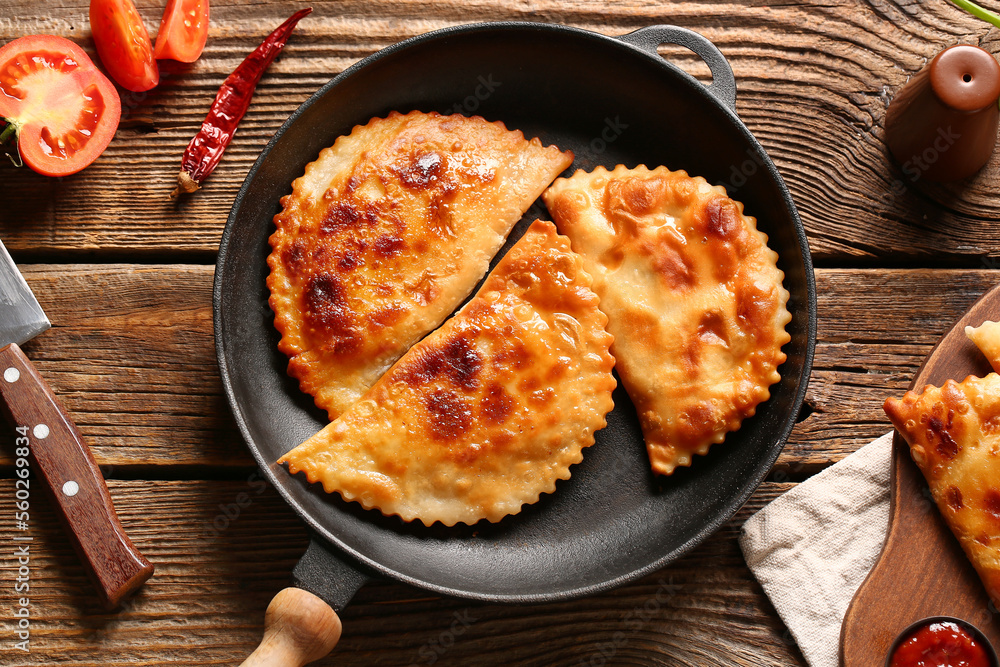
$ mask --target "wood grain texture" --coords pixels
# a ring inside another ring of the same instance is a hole
[[[109,615],[95,603],[85,575],[43,497],[32,495],[30,527],[30,550],[31,654],[12,650],[6,638],[0,650],[3,665],[88,665],[237,664],[253,650],[262,636],[264,611],[273,595],[289,583],[291,568],[307,546],[307,533],[276,493],[255,479],[223,482],[183,482],[111,481],[110,490],[123,523],[137,545],[156,566],[156,574],[121,612]],[[429,665],[577,665],[603,653],[608,664],[748,664],[779,667],[804,663],[760,588],[747,570],[736,542],[739,524],[752,512],[793,484],[765,484],[736,518],[688,556],[667,568],[612,592],[577,601],[523,607],[488,605],[438,597],[400,584],[375,582],[365,586],[342,614],[344,635],[334,653],[317,665],[371,665]],[[13,515],[14,482],[3,479],[0,483],[0,517]],[[0,590],[0,618],[8,622],[18,601],[7,582]],[[0,558],[0,581],[13,582],[19,565],[6,547]]]
[[[265,611],[264,634],[261,643],[240,667],[268,667],[275,664],[299,667],[325,657],[336,645],[342,633],[342,624],[335,611],[319,597],[301,588],[291,586],[280,591],[270,603]]]
[[[889,160],[883,137],[883,119],[891,95],[938,50],[962,41],[1000,52],[1000,32],[939,0],[804,0],[790,4],[751,0],[734,5],[724,0],[628,2],[553,0],[488,2],[484,0],[351,0],[313,3],[316,12],[301,23],[281,58],[270,67],[230,149],[203,191],[176,204],[169,199],[182,151],[200,124],[221,81],[262,38],[298,6],[282,2],[213,2],[209,41],[203,57],[192,65],[162,64],[162,84],[151,93],[123,93],[123,123],[105,155],[82,173],[62,179],[47,179],[2,163],[0,172],[6,191],[19,193],[0,206],[0,237],[16,253],[119,257],[126,253],[155,256],[195,253],[204,258],[214,254],[233,198],[254,159],[284,119],[316,89],[354,62],[397,41],[445,26],[488,20],[518,20],[563,23],[615,36],[657,22],[693,28],[715,42],[732,64],[739,85],[738,112],[775,161],[790,188],[808,230],[813,252],[820,261],[955,263],[967,266],[995,266],[1000,256],[1000,220],[994,204],[1000,192],[1000,154],[971,181],[943,185],[927,183]],[[0,43],[25,34],[45,32],[72,38],[93,54],[86,0],[46,3],[42,12],[35,0],[0,0]],[[668,48],[663,54],[703,79],[708,69],[684,48]],[[149,26],[157,26],[161,3],[147,0],[137,3]]]
[[[841,651],[844,667],[881,667],[895,637],[906,627],[922,619],[937,616],[951,616],[967,621],[980,629],[994,646],[1000,644],[1000,623],[994,613],[996,609],[962,548],[937,510],[923,475],[911,458],[909,447],[898,431],[893,442],[890,523],[884,547],[872,570],[855,595],[844,619],[841,637]],[[989,291],[961,317],[928,356],[909,387],[914,392],[929,384],[941,387],[948,379],[960,381],[971,375],[982,377],[993,371],[989,363],[965,334],[965,327],[1000,320],[1000,291],[999,287]]]
[[[24,349],[65,405],[102,466],[129,466],[252,466],[222,393],[215,357],[211,313],[212,267],[191,265],[26,265],[21,268],[54,327],[27,344]],[[832,463],[891,428],[880,406],[889,394],[902,394],[927,352],[969,305],[1000,280],[1000,272],[985,270],[950,270],[822,269],[817,271],[819,328],[816,357],[805,408],[777,465],[782,479],[799,479]],[[0,443],[0,465],[11,465],[11,452]]]
[[[251,461],[239,437],[222,392],[214,353],[211,286],[213,270],[210,266],[64,265],[22,267],[25,276],[53,324],[53,328],[23,346],[26,353],[56,392],[102,466],[141,463],[145,465],[224,464],[248,465]],[[9,463],[9,451],[2,461]],[[114,450],[125,456],[110,455]]]

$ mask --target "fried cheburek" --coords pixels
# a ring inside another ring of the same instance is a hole
[[[274,220],[277,229],[270,238],[269,274],[270,303],[281,338],[279,349],[289,357],[288,372],[333,420],[359,398],[408,348],[443,321],[473,290],[511,229],[547,185],[572,162],[572,155],[482,118],[415,112],[373,119],[322,151],[293,184]]]
[[[582,261],[550,222],[536,221],[496,266],[474,298],[440,328],[412,347],[364,396],[313,437],[284,455],[279,461],[345,499],[409,521],[475,524],[480,518],[495,522],[554,491],[556,480],[570,478],[569,466],[582,460],[582,449],[594,443],[594,433],[606,425],[605,415],[613,408],[614,360],[608,350],[612,340]]]
[[[966,335],[986,357],[994,371],[1000,373],[1000,323],[992,321],[985,321],[977,327],[967,326],[964,331]]]
[[[690,466],[693,454],[705,454],[713,443],[719,443],[770,396],[769,387],[780,379],[777,369],[786,359],[781,347],[791,339],[785,328],[791,317],[785,306],[789,295],[782,285],[783,273],[776,266],[777,254],[766,246],[767,236],[756,229],[756,219],[743,214],[743,205],[726,196],[725,190],[678,170],[617,167],[610,172],[602,167],[557,180],[542,196],[560,231],[569,237],[574,250],[583,255],[585,269],[592,275],[602,310],[608,315],[617,371],[637,410],[652,468],[658,474],[671,474],[677,466]]]
[[[893,424],[909,445],[911,456],[923,474],[939,510],[977,572],[994,604],[1000,605],[1000,376],[991,372],[984,378],[970,376],[959,382],[950,379],[941,387],[926,385],[920,393],[909,391],[900,399],[888,398],[883,408]]]

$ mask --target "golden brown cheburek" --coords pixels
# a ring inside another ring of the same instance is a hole
[[[613,365],[606,322],[581,261],[551,223],[537,220],[496,266],[474,298],[440,328],[411,348],[364,396],[320,432],[282,457],[293,474],[303,470],[309,482],[321,482],[326,491],[408,521],[472,524],[481,519],[496,521],[555,490],[555,480],[570,478],[569,466],[582,460],[582,449],[594,443],[594,432],[606,426],[605,415],[612,409]]]
[[[789,295],[782,285],[783,273],[776,267],[777,255],[766,246],[767,237],[756,229],[756,220],[743,214],[743,205],[726,196],[724,189],[681,171],[618,167],[610,172],[601,167],[590,173],[578,171],[571,177],[558,179],[542,196],[560,231],[570,238],[574,250],[582,254],[615,340],[612,351],[622,383],[636,407],[654,472],[671,475],[676,466],[690,466],[693,454],[705,454],[713,443],[719,443],[770,396],[769,386],[781,379],[776,368],[786,359],[781,347],[791,339],[784,329],[791,318],[785,306]]]
[[[550,182],[573,161],[571,155],[480,118],[415,112],[369,121],[325,150],[292,185],[292,193],[282,199],[283,210],[273,218],[277,229],[270,238],[270,303],[281,338],[279,348],[290,358],[288,371],[333,419],[361,396],[411,345],[441,323],[475,287],[512,227]]]
[[[967,326],[964,330],[967,336],[977,347],[989,361],[994,371],[1000,372],[1000,323],[992,321],[986,321],[977,327]]]
[[[971,376],[960,382],[949,380],[942,387],[926,386],[920,394],[909,390],[901,399],[890,398],[885,401],[884,408],[892,423],[909,445],[912,457],[923,474],[938,508],[982,580],[994,604],[1000,605],[1000,375],[991,373],[983,378]]]

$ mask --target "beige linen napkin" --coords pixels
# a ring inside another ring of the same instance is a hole
[[[889,432],[774,500],[744,523],[739,541],[747,563],[788,628],[811,667],[837,667],[839,663],[839,638],[842,621],[853,596],[869,572],[881,550],[887,530],[889,511],[889,476],[892,436]]]

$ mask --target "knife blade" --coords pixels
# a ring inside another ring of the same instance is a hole
[[[57,400],[51,389],[20,349],[20,345],[49,328],[51,324],[4,246],[0,241],[0,390],[5,414],[17,433],[18,448],[28,445],[30,466],[48,491],[61,522],[97,590],[100,601],[105,608],[112,609],[141,586],[153,573],[153,567],[128,538],[116,514],[104,478],[76,426]]]

